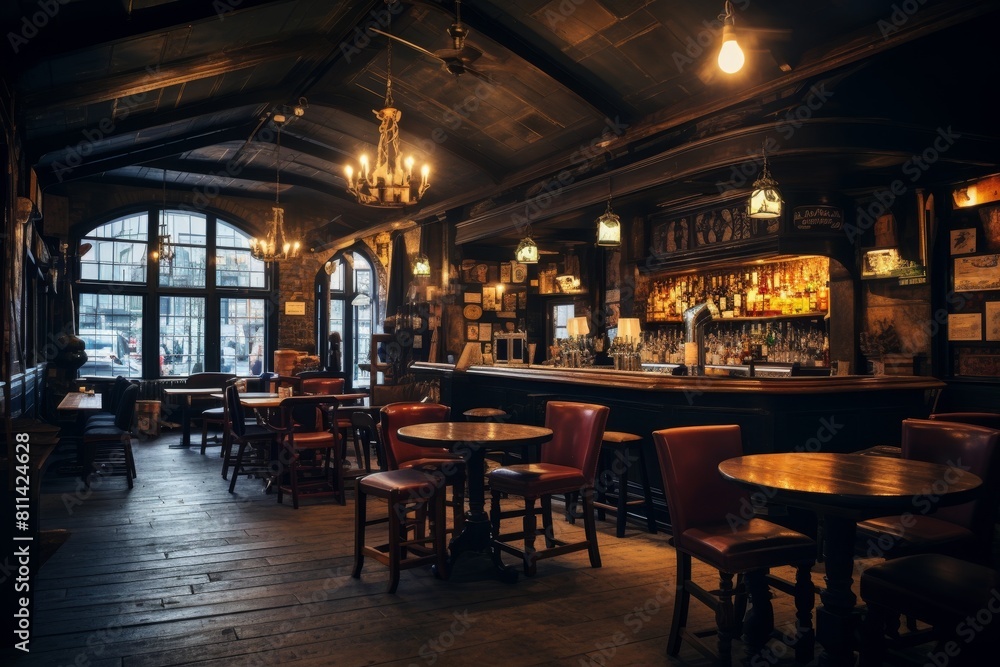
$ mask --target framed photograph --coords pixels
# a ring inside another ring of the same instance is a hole
[[[492,325],[489,323],[480,323],[478,333],[478,340],[481,342],[492,342]]]
[[[527,265],[512,261],[510,265],[512,274],[512,282],[517,283],[524,283],[527,278]]]
[[[1000,341],[1000,301],[994,301],[992,302],[986,302],[985,307],[985,339],[988,341]]]
[[[950,235],[950,255],[956,255],[974,253],[976,252],[976,228],[961,229],[951,230]]]
[[[464,303],[470,303],[478,304],[482,303],[482,292],[465,292],[463,296]]]
[[[503,301],[503,311],[514,311],[517,309],[517,305],[518,295],[515,293],[504,293],[502,301]]]
[[[482,306],[484,311],[493,311],[497,310],[496,289],[492,286],[484,286],[482,296]]]
[[[502,263],[500,266],[500,282],[505,283],[510,283],[512,279],[512,269],[510,263]]]
[[[527,291],[522,291],[517,293],[517,300],[519,309],[527,309]]]
[[[479,341],[480,328],[480,324],[470,323],[466,323],[466,341]],[[490,325],[486,325],[487,327]]]
[[[980,351],[962,349],[958,353],[955,373],[960,376],[979,377],[993,377],[1000,376],[1000,355],[987,353]]]
[[[959,291],[986,290],[1000,290],[1000,254],[990,254],[970,257],[959,257],[954,259],[954,290]]]
[[[949,314],[948,319],[948,340],[953,341],[981,341],[983,338],[982,317],[982,313],[964,313],[962,314]]]

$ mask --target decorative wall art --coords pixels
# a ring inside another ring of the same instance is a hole
[[[982,317],[982,313],[969,313],[957,314],[953,313],[948,315],[948,340],[957,341],[979,341],[983,339]]]
[[[968,228],[962,229],[951,230],[950,235],[950,254],[954,255],[976,253],[976,228]]]
[[[954,290],[959,291],[992,290],[1000,290],[1000,254],[991,254],[969,257],[959,257],[954,260]]]

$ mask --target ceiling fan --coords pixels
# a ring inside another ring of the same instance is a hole
[[[433,52],[420,46],[384,31],[374,28],[369,30],[400,43],[442,63],[443,69],[456,76],[467,73],[489,82],[493,82],[489,76],[469,66],[483,55],[480,50],[464,43],[470,31],[461,23],[461,0],[456,0],[456,20],[449,27],[447,32],[452,42],[452,48],[439,49]]]

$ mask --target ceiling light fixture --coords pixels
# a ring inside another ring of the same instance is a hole
[[[415,258],[412,265],[412,273],[415,278],[426,278],[430,276],[431,272],[430,260],[423,250],[424,246],[424,228],[417,228],[420,234],[418,248],[418,253]]]
[[[724,7],[724,13],[719,15],[719,19],[723,22],[722,39],[722,45],[718,57],[718,65],[723,72],[733,74],[739,71],[745,63],[745,56],[737,41],[735,28],[733,7],[730,1],[726,0]]]
[[[596,245],[603,247],[616,247],[621,245],[621,226],[619,216],[614,213],[611,208],[611,197],[609,193],[606,211],[599,216],[596,221],[597,225],[597,238]]]
[[[419,182],[413,178],[414,158],[410,156],[404,159],[400,153],[399,124],[402,112],[393,106],[391,73],[392,39],[387,44],[386,92],[383,109],[374,112],[380,122],[376,161],[374,168],[370,170],[367,154],[359,156],[360,170],[356,175],[350,164],[344,168],[349,191],[360,204],[381,207],[401,207],[418,202],[429,186],[429,166],[425,164],[421,169]],[[391,9],[388,15],[387,31],[391,31]],[[386,0],[387,5],[395,0]]]
[[[519,263],[526,264],[538,264],[539,252],[538,247],[531,237],[530,223],[525,227],[525,235],[515,249],[515,258]]]
[[[282,123],[286,118],[276,113],[272,118],[277,127],[275,158],[276,175],[275,194],[275,204],[272,208],[273,216],[268,225],[265,237],[261,239],[255,237],[250,240],[250,253],[253,258],[266,262],[274,262],[298,257],[301,246],[299,240],[291,241],[285,231],[284,226],[284,211],[280,204],[280,138]],[[282,117],[282,121],[277,120]]]
[[[765,219],[773,219],[781,215],[783,201],[777,183],[771,176],[768,165],[766,152],[764,152],[763,166],[760,174],[754,183],[754,189],[748,201],[748,214],[750,218]]]
[[[156,255],[156,259],[162,263],[167,265],[168,269],[175,256],[175,252],[169,232],[169,227],[167,223],[166,196],[166,179],[167,181],[166,168],[163,169],[162,190],[162,201],[160,213],[160,222],[158,230],[158,238]]]

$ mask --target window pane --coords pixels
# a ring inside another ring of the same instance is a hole
[[[78,336],[85,341],[88,361],[79,371],[80,376],[114,377],[120,375],[128,377],[142,377],[142,323],[143,297],[102,293],[82,293],[79,299]]]
[[[160,224],[160,233],[169,235],[173,258],[168,261],[164,260],[159,263],[159,285],[167,287],[204,287],[206,283],[207,251],[206,218],[201,214],[178,211],[165,211],[165,224]]]
[[[91,244],[92,248],[80,258],[80,278],[85,281],[97,280],[123,282],[142,283],[146,282],[147,234],[148,217],[145,213],[120,218],[101,225],[95,228],[83,238],[82,242]]]
[[[159,361],[161,375],[166,376],[188,375],[192,373],[201,372],[205,370],[205,299],[196,297],[183,297],[161,296],[159,300],[160,340]]]
[[[264,351],[265,299],[230,298],[224,298],[220,300],[222,354],[220,371],[242,375],[259,375],[266,365],[263,357]]]
[[[575,308],[573,304],[567,305],[553,305],[554,339],[564,339],[568,338],[567,324],[569,319],[574,317]]]
[[[249,251],[249,235],[224,222],[218,221],[217,226],[216,277],[217,285],[221,287],[240,287],[261,288],[265,287],[265,265],[262,261],[252,258]]]
[[[343,292],[345,288],[344,287],[345,274],[344,269],[344,263],[338,259],[334,263],[334,269],[330,277],[330,284],[331,290]]]

